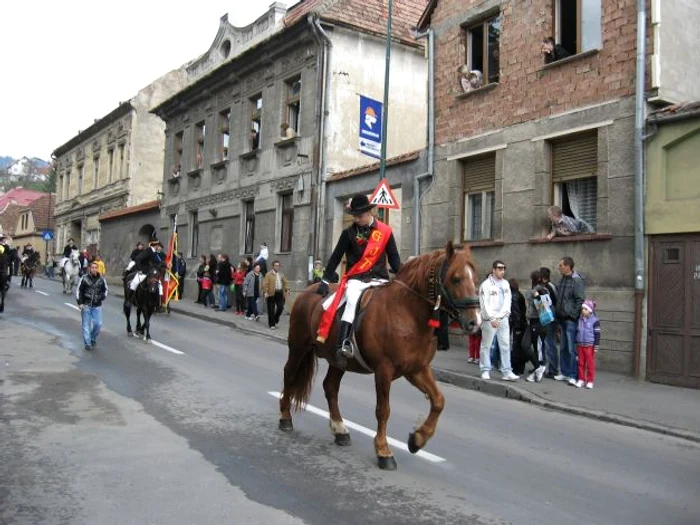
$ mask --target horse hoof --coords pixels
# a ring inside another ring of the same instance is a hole
[[[413,432],[409,434],[409,436],[407,444],[409,452],[412,454],[418,453],[417,452],[422,448],[417,445],[415,438],[415,433]]]
[[[393,456],[391,457],[383,457],[377,456],[379,469],[392,471],[397,469],[397,464]]]
[[[345,433],[347,434],[335,434],[335,444],[339,446],[350,446],[351,444],[351,438],[349,433]]]
[[[279,422],[279,430],[286,432],[289,432],[293,430],[293,424],[291,419],[280,419]]]

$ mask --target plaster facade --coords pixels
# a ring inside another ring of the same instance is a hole
[[[53,154],[57,168],[57,196],[55,210],[56,227],[55,236],[57,251],[61,250],[68,238],[73,237],[80,246],[87,248],[94,254],[100,251],[100,241],[101,237],[99,216],[109,211],[135,205],[156,199],[161,186],[163,166],[164,126],[158,117],[148,112],[152,107],[183,87],[187,81],[185,71],[182,67],[163,76],[141,90],[133,97],[55,150]]]

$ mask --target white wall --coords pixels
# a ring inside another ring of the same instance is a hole
[[[697,58],[697,50],[700,43],[700,34],[697,29],[700,25],[700,0],[652,0],[653,55],[652,60],[652,86],[659,88],[659,96],[662,100],[675,103],[700,100],[700,62]]]
[[[359,95],[383,101],[385,59],[385,40],[377,37],[365,35],[338,28],[329,33],[332,41],[331,62],[331,77],[328,127],[326,136],[328,141],[328,168],[330,173],[346,170],[376,162],[373,158],[360,153],[358,137],[359,129]],[[427,140],[427,62],[422,49],[409,48],[393,42],[391,56],[387,158],[425,148]]]

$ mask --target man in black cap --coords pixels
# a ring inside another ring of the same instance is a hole
[[[335,365],[341,368],[345,367],[347,358],[354,354],[349,340],[357,302],[366,288],[388,282],[387,261],[394,273],[398,272],[400,265],[400,257],[391,228],[374,217],[370,211],[375,207],[364,194],[353,198],[347,211],[353,218],[353,224],[342,232],[337,244],[325,268],[322,280],[317,290],[319,294],[325,297],[329,291],[329,283],[343,257],[346,256],[346,271],[335,294],[324,301],[324,313],[319,329],[317,338],[318,342],[325,342],[333,322],[338,307],[345,300],[345,308],[341,320],[335,354]]]
[[[136,258],[135,261],[130,262],[127,268],[127,272],[134,268],[138,271],[131,280],[129,287],[131,291],[135,291],[139,284],[143,281],[150,270],[154,268],[160,268],[163,264],[163,259],[161,253],[164,245],[159,241],[155,241],[150,243],[148,248],[143,249]],[[160,295],[163,295],[162,283],[159,282],[159,287]]]

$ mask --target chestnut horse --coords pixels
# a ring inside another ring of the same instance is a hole
[[[419,451],[435,433],[438,419],[444,407],[444,398],[438,387],[430,365],[436,351],[434,330],[429,323],[436,307],[446,310],[466,331],[475,332],[481,324],[477,283],[477,273],[468,248],[454,247],[450,241],[445,249],[418,256],[408,261],[389,285],[369,289],[362,297],[363,318],[355,333],[358,349],[371,372],[366,369],[355,359],[348,359],[347,370],[357,373],[373,373],[375,378],[377,431],[374,442],[379,468],[396,470],[396,463],[387,442],[387,424],[390,412],[389,394],[392,381],[403,376],[430,399],[430,412],[426,420],[409,436],[408,447],[411,454]],[[284,384],[280,402],[280,429],[287,432],[293,429],[291,411],[303,408],[310,396],[318,357],[327,359],[330,365],[323,384],[330,414],[330,428],[337,445],[350,445],[350,437],[339,410],[338,395],[340,384],[345,371],[334,366],[334,349],[337,337],[337,321],[325,343],[317,343],[316,334],[322,313],[322,297],[315,292],[318,285],[313,285],[296,299],[291,312],[288,340],[288,359],[284,369]]]

